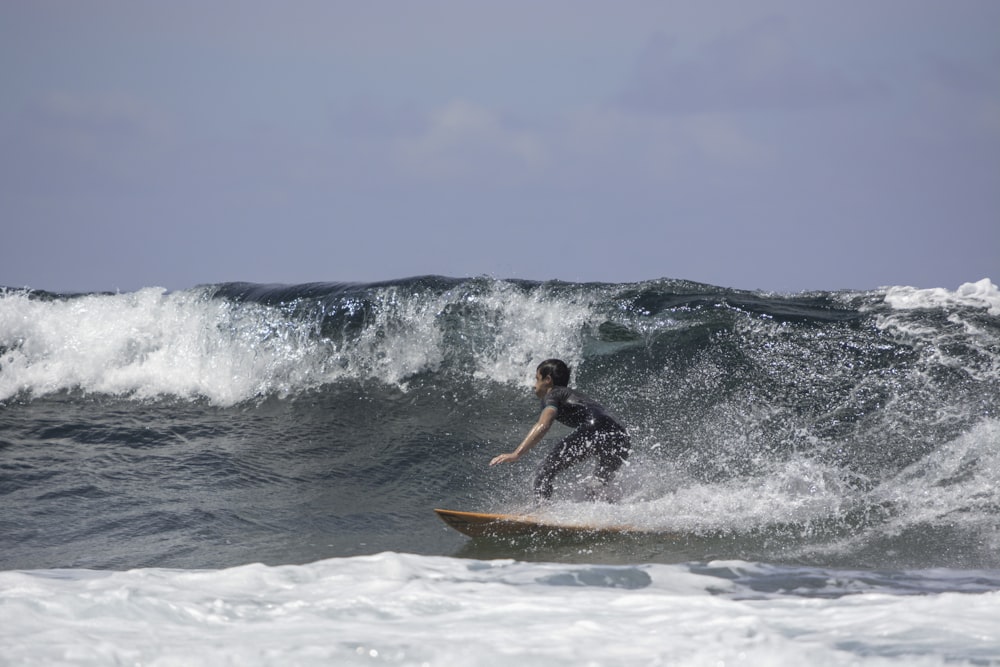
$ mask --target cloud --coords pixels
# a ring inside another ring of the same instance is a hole
[[[53,138],[73,141],[76,145],[103,148],[137,140],[145,140],[162,136],[167,126],[166,116],[151,105],[134,96],[118,93],[94,93],[83,95],[60,91],[54,91],[42,95],[28,105],[26,112],[30,131],[40,138]]]
[[[432,181],[454,181],[460,183],[476,181],[498,184],[523,181],[544,168],[548,162],[548,152],[537,134],[504,121],[498,113],[467,101],[455,100],[429,114],[425,130],[416,136],[400,140],[396,145],[396,156],[401,167],[411,176]]]
[[[169,116],[136,96],[118,93],[95,93],[81,94],[62,91],[50,91],[37,95],[23,104],[20,114],[12,117],[0,130],[0,191],[21,194],[59,195],[125,187],[138,187],[148,170],[148,165],[168,150],[173,138]]]
[[[589,105],[543,120],[524,122],[496,109],[464,100],[454,100],[423,115],[373,103],[362,107],[366,113],[337,116],[335,146],[326,152],[324,172],[330,175],[337,187],[357,192],[412,187],[454,190],[505,191],[514,188],[539,188],[550,193],[571,193],[576,196],[619,192],[634,195],[646,188],[663,196],[665,190],[689,189],[695,173],[706,169],[718,177],[768,166],[774,157],[774,148],[759,138],[737,116],[719,113],[670,116],[639,114],[614,106]]]
[[[653,34],[639,54],[631,79],[616,101],[625,108],[635,111],[664,114],[741,111],[763,109],[797,109],[853,102],[879,93],[882,86],[869,82],[854,80],[809,58],[796,44],[783,20],[765,20],[722,36],[685,55],[678,40],[661,33]]]
[[[553,180],[563,183],[574,178],[576,187],[594,191],[620,190],[662,194],[671,189],[676,197],[680,188],[688,193],[700,175],[727,176],[734,170],[756,169],[768,163],[773,157],[771,148],[757,138],[741,124],[740,119],[730,115],[710,113],[680,116],[637,115],[618,108],[596,107],[573,112],[551,140],[561,172],[553,175]]]

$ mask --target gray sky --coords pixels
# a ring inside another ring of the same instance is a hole
[[[739,288],[789,291],[906,285],[953,288],[986,277],[1000,281],[1000,3],[993,0],[690,1],[273,1],[14,0],[0,4],[0,285],[66,291],[188,287],[211,282],[371,281],[423,274],[617,282],[673,277]]]

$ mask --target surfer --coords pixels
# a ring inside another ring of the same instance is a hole
[[[542,410],[538,420],[514,452],[501,454],[492,459],[490,466],[516,461],[541,441],[555,420],[576,429],[552,449],[541,464],[534,481],[534,493],[541,499],[548,499],[553,493],[553,479],[562,471],[590,457],[596,457],[598,461],[595,473],[603,491],[614,474],[624,463],[630,453],[630,440],[624,427],[596,401],[568,387],[571,369],[560,359],[548,359],[537,366],[534,392],[542,403]]]

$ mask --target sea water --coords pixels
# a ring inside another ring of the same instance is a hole
[[[741,291],[671,280],[611,285],[424,277],[386,283],[279,286],[224,284],[173,292],[152,288],[124,294],[60,294],[5,289],[0,299],[0,664],[797,665],[1000,665],[1000,290],[988,279],[951,290],[902,288],[786,295]],[[535,509],[553,519],[641,528],[640,534],[472,541],[441,524],[432,508],[517,511],[532,507],[529,480],[547,444],[516,464],[490,469],[491,456],[514,448],[538,414],[530,388],[535,363],[550,356],[564,357],[574,369],[573,384],[601,400],[629,426],[635,452],[615,482],[616,504],[581,502],[589,466],[564,474],[553,503]]]

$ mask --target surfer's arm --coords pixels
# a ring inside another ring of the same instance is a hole
[[[492,459],[491,466],[501,463],[512,462],[517,460],[525,453],[539,443],[549,430],[555,418],[557,412],[556,408],[549,406],[542,410],[538,420],[521,443],[514,452],[501,454]]]

